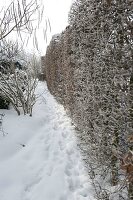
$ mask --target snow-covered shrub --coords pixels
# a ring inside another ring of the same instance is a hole
[[[12,45],[11,42],[9,47],[8,45],[8,48],[8,54],[6,50],[6,54],[3,50],[2,53],[2,59],[4,55],[4,60],[1,59],[0,72],[0,92],[3,98],[10,102],[19,115],[20,115],[22,108],[23,113],[32,115],[32,109],[36,99],[35,96],[35,90],[37,83],[37,79],[33,75],[33,70],[31,70],[32,61],[25,58],[22,48],[18,48],[18,44],[16,47],[14,43]],[[9,53],[10,52],[12,52],[12,54]],[[13,56],[8,56],[11,55]]]
[[[32,115],[32,111],[33,105],[34,105],[36,100],[35,95],[35,89],[37,84],[37,80],[34,78],[32,76],[30,71],[26,70],[25,71],[17,69],[13,66],[12,65],[12,69],[15,68],[14,69],[11,73],[5,74],[0,72],[0,89],[2,96],[10,102],[17,112],[19,116],[20,114],[21,107],[22,109],[24,114],[28,114]]]
[[[43,11],[43,6],[41,2],[37,0],[29,0],[31,1],[23,0],[14,0],[10,2],[8,6],[5,2],[5,5],[1,8],[0,17],[0,95],[3,99],[1,103],[5,102],[5,100],[11,103],[19,115],[20,111],[19,107],[22,107],[24,114],[32,114],[32,108],[35,102],[35,95],[34,95],[36,84],[36,77],[34,72],[28,69],[32,67],[35,71],[35,61],[33,64],[33,59],[29,61],[24,58],[22,54],[20,46],[18,43],[10,42],[8,37],[11,33],[15,32],[13,39],[16,35],[17,40],[21,41],[23,45],[25,40],[27,44],[28,39],[33,36],[33,41],[34,45],[38,50],[38,44],[36,35],[36,31],[42,19]],[[27,33],[23,35],[22,32]],[[22,65],[25,68],[21,68]]]

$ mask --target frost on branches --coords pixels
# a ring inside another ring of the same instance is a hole
[[[0,64],[0,92],[2,97],[6,100],[11,103],[11,104],[19,115],[20,115],[22,109],[23,115],[27,114],[32,115],[32,109],[36,99],[35,94],[35,90],[37,83],[36,77],[33,77],[33,71],[29,68],[29,64],[28,60],[25,59],[22,53],[22,49],[21,48],[21,52],[15,44],[10,44],[10,46],[8,46],[8,51],[4,52],[3,48],[2,50]],[[5,45],[4,43],[4,47],[5,49]]]
[[[8,100],[12,105],[19,115],[20,115],[20,108],[22,108],[24,114],[28,114],[32,115],[32,110],[33,106],[35,103],[35,94],[34,94],[37,82],[31,76],[31,74],[27,73],[27,71],[20,70],[16,69],[15,68],[13,73],[5,74],[1,72],[0,73],[0,87],[1,95],[2,95],[4,99]]]
[[[133,1],[127,0],[116,1],[114,0],[109,1],[89,0],[75,0],[72,6],[69,15],[69,25],[63,33],[58,38],[58,40],[54,38],[51,42],[45,57],[46,73],[46,77],[49,89],[65,107],[71,115],[80,139],[80,147],[83,153],[87,167],[96,191],[96,195],[97,199],[106,199],[113,200],[120,199],[133,200],[133,182],[132,178],[133,174],[132,170],[133,166],[131,153],[133,149],[133,143],[127,139],[133,137],[133,44]],[[126,161],[130,156],[129,163]]]
[[[20,46],[16,43],[8,41],[9,37],[11,38],[11,33],[15,33],[14,36],[18,37],[21,41],[24,46],[24,41],[28,42],[28,39],[33,36],[33,43],[37,50],[38,48],[38,44],[36,34],[36,30],[38,29],[43,16],[43,4],[38,0],[12,0],[7,6],[6,4],[1,8],[0,17],[0,102],[2,108],[7,108],[10,102],[20,116],[21,110],[22,110],[24,114],[32,115],[32,108],[35,102],[35,97],[34,93],[36,85],[36,79],[33,73],[34,63],[33,59],[29,61],[25,57],[22,51]],[[26,33],[26,37],[22,33]],[[32,71],[30,69],[32,65]]]

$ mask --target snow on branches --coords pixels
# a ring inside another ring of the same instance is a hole
[[[12,64],[11,68],[13,69],[14,68],[14,70],[11,70],[13,71],[9,73],[9,70],[7,74],[0,72],[0,91],[2,96],[10,102],[19,115],[20,115],[20,108],[22,108],[24,114],[28,114],[32,115],[32,108],[35,103],[35,94],[34,94],[36,86],[37,83],[35,79],[33,79],[30,73],[26,70],[24,71],[20,69],[15,69],[15,66],[12,66],[15,64]]]
[[[121,155],[127,154],[131,149],[128,142],[128,137],[133,131],[133,56],[132,54],[133,50],[132,46],[133,40],[132,30],[133,2],[121,0],[121,1],[76,0],[72,6],[69,15],[69,25],[57,40],[52,40],[47,50],[45,58],[46,74],[47,83],[50,90],[56,97],[67,109],[71,115],[80,139],[80,147],[84,155],[86,164],[94,176],[97,184],[102,190],[108,194],[108,199],[117,199],[117,196],[112,197],[111,191],[108,191],[109,184],[116,188],[114,193],[123,195],[122,187],[126,187],[126,182],[122,181],[121,173],[121,165],[120,161]],[[133,188],[132,183],[127,187],[127,195],[132,200]],[[97,199],[103,199],[97,191]],[[100,176],[101,180],[95,178]],[[119,192],[117,186],[120,186]]]

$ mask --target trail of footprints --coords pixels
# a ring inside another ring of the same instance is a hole
[[[53,165],[50,169],[49,167],[48,176],[52,175],[52,172],[54,168],[54,163],[58,160],[56,159],[61,160],[63,155],[66,160],[66,165],[64,168],[64,173],[65,173],[68,190],[72,193],[75,193],[76,191],[76,197],[74,198],[77,198],[77,194],[78,195],[83,198],[78,198],[80,199],[84,199],[84,197],[87,197],[88,193],[87,194],[87,189],[83,186],[80,180],[80,175],[79,173],[81,169],[79,169],[79,159],[75,160],[75,158],[79,156],[78,154],[72,145],[74,144],[68,144],[71,142],[69,133],[65,130],[59,130],[63,128],[59,127],[55,124],[53,127],[54,130],[61,132],[60,134],[61,136],[56,145],[58,145],[58,151],[54,151],[53,154]],[[65,196],[61,196],[59,200],[70,200],[66,198],[67,195],[66,194]],[[59,137],[55,133],[55,136],[53,133],[53,137],[54,136],[51,140],[51,146],[54,141],[54,137]],[[47,151],[50,149],[46,147],[45,150]],[[61,121],[61,125],[65,122]],[[78,199],[74,199],[76,200]],[[75,155],[76,154],[78,155]]]
[[[80,176],[79,171],[80,173],[79,164],[79,159],[75,160],[75,158],[79,156],[78,154],[72,145],[71,143],[71,145],[67,147],[67,144],[65,147],[64,143],[68,144],[67,143],[67,137],[69,137],[65,131],[62,131],[62,141],[59,140],[58,145],[59,145],[60,151],[64,151],[64,154],[66,154],[67,160],[66,165],[64,171],[66,178],[67,183],[69,191],[72,193],[75,193],[76,191],[76,197],[74,198],[78,198],[77,196],[78,194],[81,198],[79,199],[84,199],[83,197],[87,197],[88,196],[88,192],[87,190],[82,184],[80,180]],[[61,197],[61,199],[59,200],[69,200],[65,198],[67,197]],[[69,140],[68,140],[69,142],[71,141]],[[78,199],[74,199],[76,200]],[[76,154],[78,155],[75,155]]]
[[[53,171],[56,166],[55,165],[63,162],[63,159],[66,159],[64,168],[64,172],[67,185],[67,191],[71,193],[72,200],[82,200],[86,199],[87,195],[88,195],[87,190],[82,183],[80,179],[80,168],[79,159],[74,159],[79,156],[78,152],[74,149],[73,145],[73,141],[70,145],[69,143],[71,142],[70,136],[70,132],[71,131],[67,132],[67,126],[64,131],[63,125],[64,122],[61,119],[60,126],[55,123],[52,127],[53,133],[54,134],[49,135],[47,134],[44,138],[42,136],[41,140],[43,139],[44,141],[44,157],[45,161],[44,168],[38,172],[37,176],[35,176],[35,180],[31,180],[33,181],[27,185],[25,189],[26,194],[24,200],[31,200],[27,198],[28,196],[28,192],[32,190],[34,186],[36,186],[41,180],[42,179],[37,177],[41,177],[42,171],[46,173],[49,176],[51,176]],[[59,200],[69,200],[67,195],[65,194],[61,196]],[[53,145],[58,146],[59,147],[55,147],[55,151],[51,151]],[[51,161],[51,156],[53,164],[52,163],[49,167],[49,158]],[[59,137],[59,140],[55,139],[55,137]],[[52,125],[52,121],[51,124]]]

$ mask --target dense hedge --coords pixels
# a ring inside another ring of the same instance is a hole
[[[131,21],[130,17],[133,13],[131,7],[133,6],[131,1],[110,1],[111,5],[103,1],[78,0],[74,2],[69,15],[69,20],[70,24],[62,34],[53,37],[46,53],[45,60],[46,79],[49,89],[56,99],[61,102],[68,111],[72,118],[76,127],[79,132],[80,141],[80,147],[85,155],[87,164],[96,174],[96,169],[98,169],[98,174],[102,174],[102,177],[107,177],[107,173],[111,173],[111,181],[112,185],[120,184],[120,160],[124,154],[133,149],[133,144],[129,139],[133,134],[133,52],[132,43],[133,39]],[[129,195],[129,199],[131,199],[133,185],[133,183],[128,187]],[[97,198],[102,198],[101,196]]]

